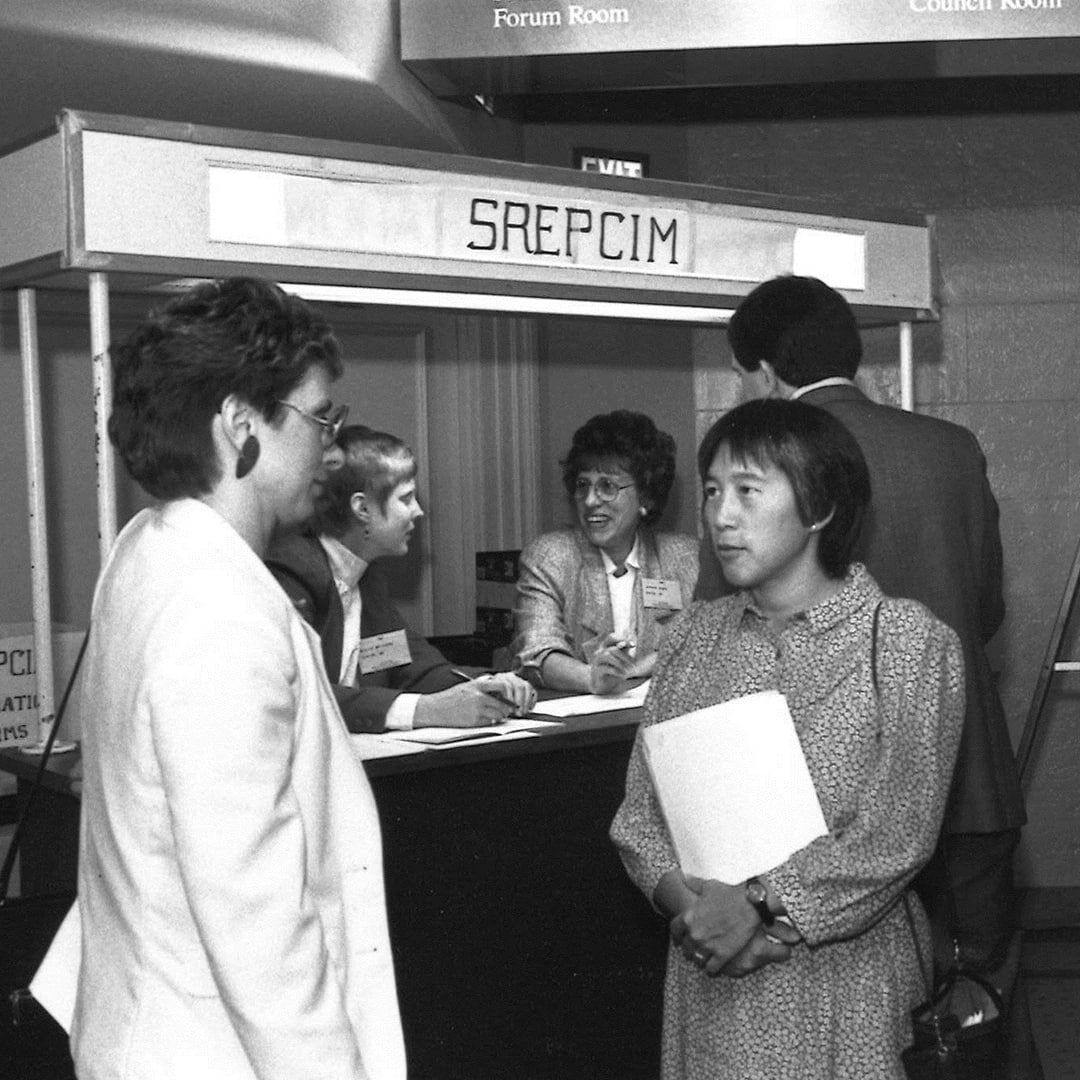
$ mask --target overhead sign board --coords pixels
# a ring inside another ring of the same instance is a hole
[[[436,18],[430,0],[400,0],[403,60],[452,59],[757,47],[1040,38],[1080,35],[1080,0],[574,0],[441,0]]]
[[[440,0],[436,17],[431,0],[400,0],[402,60],[435,94],[448,98],[480,96],[491,101],[507,95],[668,88],[969,76],[1080,73],[1080,0]]]

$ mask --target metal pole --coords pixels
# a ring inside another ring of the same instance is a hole
[[[38,747],[44,747],[54,721],[54,680],[50,583],[45,493],[39,352],[37,331],[36,290],[25,288],[18,291],[18,311],[23,384],[30,544],[34,651],[36,659],[36,681],[39,704],[39,726]]]
[[[901,407],[907,411],[914,411],[915,401],[913,347],[913,324],[909,321],[899,322],[900,375]]]
[[[116,538],[118,516],[115,471],[115,453],[108,436],[107,423],[112,401],[111,365],[109,361],[110,333],[109,293],[107,274],[92,272],[89,276],[89,301],[91,333],[93,390],[95,411],[95,447],[97,486],[98,526],[100,564],[103,566]]]

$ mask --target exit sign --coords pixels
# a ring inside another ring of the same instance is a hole
[[[574,148],[574,167],[582,171],[602,173],[611,176],[645,178],[648,174],[649,155],[587,148]]]

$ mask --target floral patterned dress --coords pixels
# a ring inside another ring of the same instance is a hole
[[[766,874],[804,938],[786,962],[764,967],[743,978],[708,977],[673,947],[669,951],[665,990],[662,1059],[664,1080],[873,1080],[904,1077],[899,1052],[910,1040],[910,1010],[924,995],[925,987],[903,894],[936,843],[960,737],[964,704],[962,655],[956,634],[916,601],[885,598],[865,568],[855,563],[838,594],[791,620],[780,632],[771,629],[745,592],[693,606],[671,627],[660,654],[645,711],[644,725],[657,723],[715,703],[771,688],[785,693],[829,831]],[[678,865],[642,759],[640,732],[629,763],[625,797],[610,830],[631,878],[650,900],[661,877]],[[912,893],[908,905],[919,926],[921,957],[930,958],[924,915]]]

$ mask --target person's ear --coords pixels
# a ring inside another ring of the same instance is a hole
[[[766,396],[771,398],[782,396],[780,390],[780,380],[777,374],[774,366],[770,361],[762,359],[759,368],[764,387],[766,391]]]
[[[371,515],[370,503],[366,495],[362,492],[356,491],[350,497],[350,507],[355,519],[366,525],[370,521]]]
[[[229,454],[225,447],[231,448],[236,478],[241,479],[251,472],[258,460],[260,449],[258,439],[253,429],[257,424],[258,411],[234,394],[230,394],[223,401],[217,415],[217,426],[225,446],[221,447],[221,453]]]
[[[253,423],[258,413],[251,405],[234,394],[230,394],[223,400],[218,412],[221,425],[221,431],[237,452],[249,436],[254,434]]]
[[[812,532],[820,532],[832,520],[835,515],[836,510],[835,505],[824,518],[819,521],[813,523],[807,528]]]

